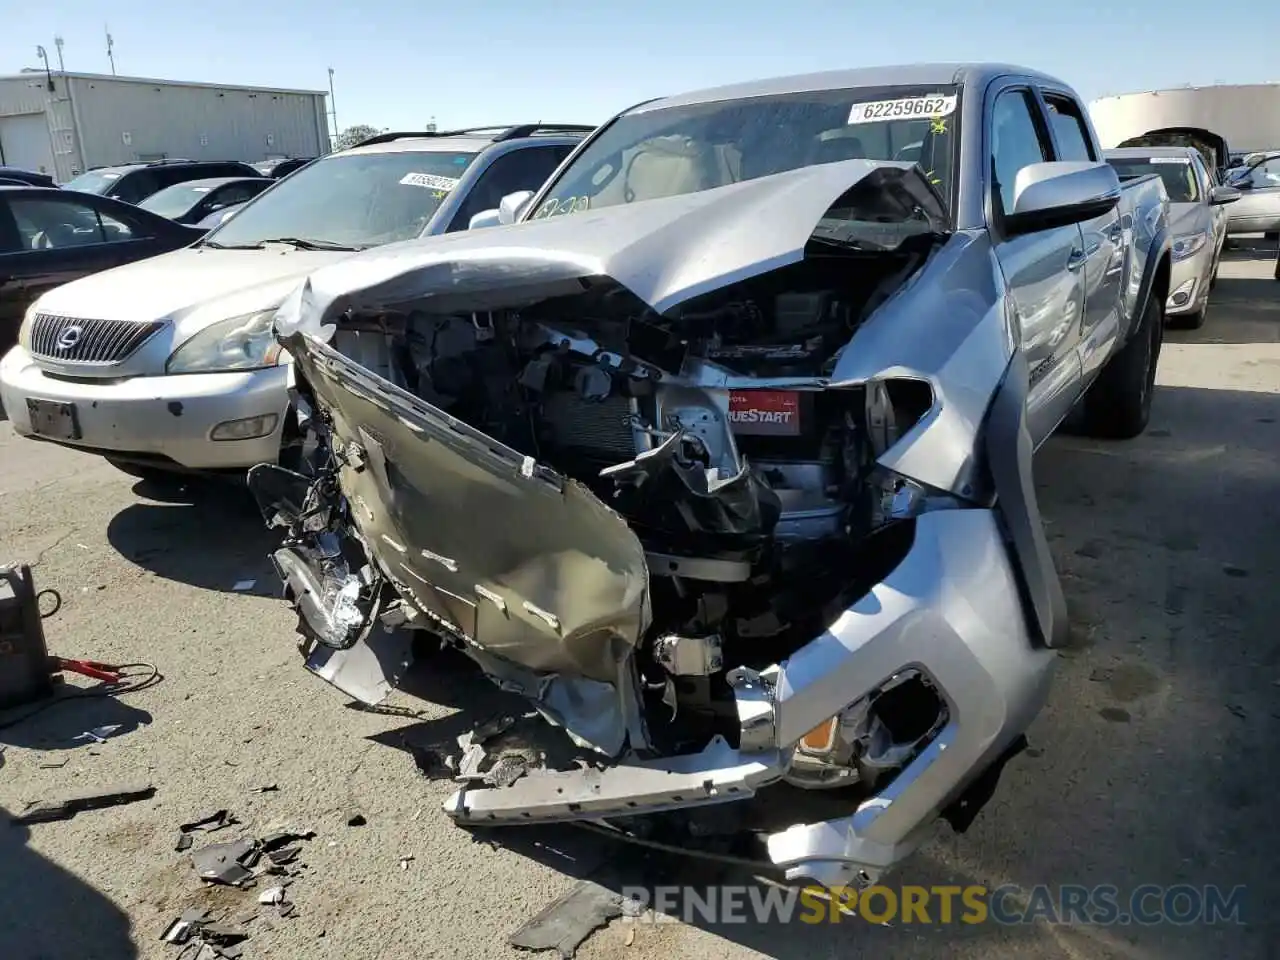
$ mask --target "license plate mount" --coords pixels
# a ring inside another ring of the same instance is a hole
[[[81,438],[81,432],[75,405],[71,403],[33,399],[27,399],[27,406],[32,432],[39,436],[59,440],[73,441]]]

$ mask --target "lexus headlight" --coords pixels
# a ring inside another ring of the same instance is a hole
[[[171,374],[221,372],[252,370],[276,365],[283,351],[275,337],[272,320],[277,309],[273,308],[233,317],[215,324],[197,333],[182,344],[170,357],[166,365],[166,372]]]
[[[1172,247],[1172,257],[1174,261],[1181,261],[1189,258],[1199,252],[1205,245],[1207,241],[1207,233],[1196,233],[1175,238]]]
[[[32,303],[25,312],[23,320],[19,329],[18,343],[24,349],[30,351],[30,345],[31,329],[36,312],[36,304]]]

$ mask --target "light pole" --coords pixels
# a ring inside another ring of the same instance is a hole
[[[64,39],[60,36],[55,36],[54,40],[60,73],[65,73],[65,68],[63,56]]]
[[[334,69],[329,66],[328,71],[330,95],[330,116],[332,125],[331,136],[331,148],[335,145],[339,134],[336,117],[336,102],[334,94]]]
[[[45,70],[47,83],[47,89],[52,92],[55,89],[54,82],[52,77],[46,50],[42,45],[37,45],[37,56],[43,62]]]

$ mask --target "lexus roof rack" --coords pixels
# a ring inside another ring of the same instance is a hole
[[[439,131],[398,131],[382,133],[361,141],[352,146],[359,147],[367,146],[413,138],[439,138],[485,134],[492,134],[493,142],[501,142],[528,136],[538,133],[589,133],[595,129],[594,125],[563,123],[544,123],[541,122],[517,125],[488,125]]]

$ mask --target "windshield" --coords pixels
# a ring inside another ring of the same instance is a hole
[[[138,206],[149,211],[168,218],[175,218],[187,213],[211,191],[210,186],[188,183],[181,183],[163,189],[139,202]]]
[[[392,152],[337,154],[315,162],[280,181],[207,235],[203,243],[213,246],[253,246],[276,239],[295,238],[327,246],[359,249],[418,237],[475,157],[474,153],[398,151]]]
[[[1196,175],[1189,159],[1184,157],[1153,157],[1155,158],[1114,159],[1108,160],[1123,180],[1155,173],[1161,177],[1170,201],[1174,203],[1199,202],[1200,190]]]
[[[689,194],[812,165],[859,158],[917,162],[949,204],[956,145],[958,87],[892,87],[804,92],[639,111],[618,118],[577,156],[543,197],[532,219],[675,195]]]
[[[121,173],[112,171],[91,171],[74,178],[64,185],[64,189],[103,195],[109,190],[113,183],[120,178]]]

